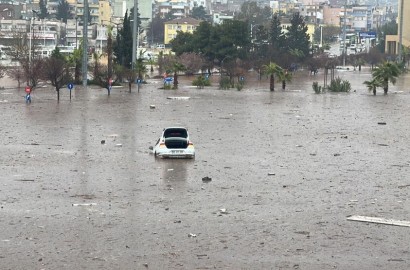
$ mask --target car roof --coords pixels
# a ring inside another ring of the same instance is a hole
[[[164,130],[171,129],[181,129],[188,130],[188,129],[184,127],[180,127],[177,126],[173,127],[168,127],[164,128]]]

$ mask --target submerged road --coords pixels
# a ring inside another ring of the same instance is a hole
[[[389,95],[372,96],[361,83],[369,78],[369,73],[341,72],[337,74],[350,80],[354,91],[340,94],[314,94],[311,85],[316,80],[322,83],[323,77],[306,76],[307,71],[301,71],[284,91],[269,92],[267,81],[249,81],[243,91],[222,90],[212,87],[199,90],[183,83],[178,90],[159,90],[161,82],[152,80],[138,91],[128,93],[126,88],[115,88],[109,97],[104,90],[92,87],[74,90],[71,103],[67,90],[62,91],[61,101],[57,104],[54,89],[36,89],[31,105],[24,104],[23,91],[9,88],[0,91],[1,134],[0,215],[0,269],[339,269],[408,269],[410,265],[409,248],[410,237],[409,228],[382,224],[371,224],[346,220],[350,214],[410,221],[409,182],[410,164],[409,151],[410,94],[407,75],[391,88]],[[153,145],[165,126],[187,126],[196,148],[196,160],[156,160],[147,148]],[[167,99],[172,96],[185,97],[190,99]],[[212,181],[202,182],[203,177],[210,177]]]

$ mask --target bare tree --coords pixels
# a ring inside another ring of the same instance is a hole
[[[21,66],[17,66],[7,69],[6,74],[11,78],[17,81],[18,85],[18,89],[20,89],[22,80],[25,78],[25,75],[23,70]]]
[[[29,50],[30,50],[29,46],[29,42],[28,38],[27,33],[17,32],[12,35],[10,49],[7,53],[8,56],[13,60],[19,61],[19,62],[29,58]]]
[[[38,57],[35,53],[37,47],[35,41],[36,38],[33,34],[33,40],[30,48],[28,36],[26,32],[15,32],[12,39],[11,49],[8,53],[11,59],[18,61],[20,65],[21,69],[13,69],[8,73],[10,77],[17,79],[19,84],[21,77],[24,77],[32,90],[36,87],[40,79],[42,70],[42,66],[44,61]]]
[[[372,47],[368,53],[365,58],[366,58],[367,63],[369,63],[371,67],[372,71],[375,65],[377,65],[383,61],[383,56],[377,48],[373,47],[373,49]]]
[[[36,88],[39,82],[42,77],[44,62],[42,59],[36,58],[31,61],[31,62],[27,60],[28,61],[21,61],[20,63],[22,67],[24,74],[24,76],[27,81],[27,83],[33,91]]]
[[[187,75],[191,75],[196,73],[206,67],[205,60],[203,57],[196,53],[183,53],[179,58],[179,62],[183,65],[185,66]]]
[[[69,64],[65,61],[64,57],[59,53],[58,49],[53,51],[53,55],[45,60],[43,66],[43,72],[40,76],[46,80],[49,80],[54,87],[57,92],[57,100],[60,101],[60,89],[72,80],[70,70]]]

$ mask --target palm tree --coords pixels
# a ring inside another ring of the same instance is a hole
[[[143,78],[143,75],[146,74],[147,70],[147,68],[145,64],[144,63],[142,58],[138,58],[136,62],[135,68],[137,79],[141,82]],[[138,93],[139,91],[139,87],[140,83],[138,81],[137,85]],[[131,89],[130,87],[130,91],[131,93]],[[132,79],[135,80],[135,78]]]
[[[138,78],[141,79],[143,78],[143,75],[147,73],[147,68],[142,58],[138,58],[136,62],[135,69],[136,69]]]
[[[286,82],[290,82],[292,78],[292,74],[287,71],[288,70],[282,69],[282,71],[277,74],[278,76],[278,78],[281,82],[282,80],[282,90],[285,90],[286,86]]]
[[[400,75],[401,71],[398,65],[392,62],[384,62],[384,63],[376,68],[372,73],[373,79],[375,79],[381,83],[381,87],[383,87],[384,93],[384,94],[388,94],[389,82],[390,82],[394,85],[398,76]]]
[[[100,60],[102,57],[104,55],[97,52],[94,52],[92,55],[93,60],[94,60],[92,68],[93,68],[93,76],[95,81],[98,76],[100,71],[101,66],[100,64]]]
[[[274,82],[275,76],[280,77],[283,72],[283,70],[280,66],[275,63],[272,63],[272,61],[269,65],[265,65],[264,67],[266,75],[270,75],[270,91],[274,91]]]
[[[82,50],[80,49],[74,49],[73,53],[69,56],[69,61],[70,65],[74,67],[74,82],[78,84],[81,82],[80,77],[81,73],[82,61]]]
[[[149,59],[148,62],[150,65],[150,73],[153,73],[154,71],[153,65],[155,62],[152,55],[149,55]]]
[[[377,87],[381,87],[381,82],[375,78],[373,78],[373,79],[369,81],[365,81],[364,83],[367,87],[369,91],[373,91],[373,95],[376,95],[376,89]]]
[[[176,62],[175,62],[173,66],[174,78],[173,85],[174,83],[174,89],[177,89],[178,87],[178,73],[181,71],[185,71],[186,69],[184,65],[180,63]]]

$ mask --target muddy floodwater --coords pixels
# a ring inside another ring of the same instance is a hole
[[[410,139],[410,75],[402,76],[385,96],[380,88],[374,97],[361,83],[370,78],[369,71],[355,72],[351,71],[337,71],[339,76],[352,82],[352,92],[315,94],[311,87],[313,80],[323,84],[323,75],[309,76],[307,71],[299,71],[285,91],[280,90],[280,82],[275,92],[270,93],[267,78],[248,80],[244,90],[218,90],[217,86],[201,89],[194,88],[182,77],[179,90],[160,90],[161,81],[153,80],[129,93],[127,88],[114,88],[109,97],[105,90],[92,86],[85,89],[78,87],[72,91],[72,101],[68,89],[62,89],[59,104],[55,91],[49,88],[39,88],[34,91],[31,105],[24,104],[24,90],[16,90],[15,83],[2,79],[5,88],[0,91],[1,142],[0,147],[0,269],[285,269],[410,269],[410,227],[351,221],[346,218],[355,215],[410,221]],[[163,128],[170,126],[187,126],[196,149],[196,160],[155,159],[148,149],[157,141]]]

